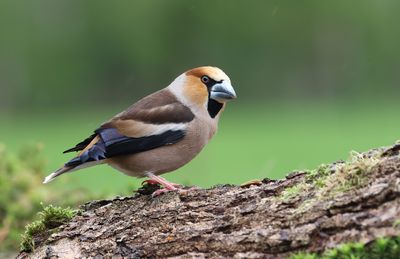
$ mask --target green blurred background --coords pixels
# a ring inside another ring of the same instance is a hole
[[[319,164],[347,158],[350,150],[363,150],[392,143],[400,137],[399,107],[400,87],[400,2],[395,0],[331,1],[260,1],[229,1],[225,0],[205,1],[176,0],[172,1],[66,1],[2,1],[0,3],[0,140],[12,154],[29,143],[43,143],[43,155],[47,161],[41,174],[46,175],[72,157],[60,153],[88,136],[101,123],[144,96],[166,86],[178,75],[188,69],[203,65],[219,66],[230,76],[239,98],[228,105],[220,124],[219,133],[200,155],[188,165],[165,177],[172,181],[208,187],[220,183],[239,183],[256,178],[278,178],[295,169],[313,168]],[[72,192],[81,189],[100,197],[126,194],[128,190],[137,188],[142,181],[127,177],[104,165],[61,177],[49,185],[39,185],[34,189],[41,190],[56,187],[51,195],[62,189]]]

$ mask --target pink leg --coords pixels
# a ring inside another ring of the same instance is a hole
[[[151,195],[154,197],[160,195],[166,192],[173,191],[178,191],[181,193],[187,192],[187,190],[182,189],[182,186],[178,184],[172,183],[161,177],[153,174],[154,173],[146,173],[146,177],[147,175],[150,179],[151,180],[147,180],[151,183],[156,183],[160,184],[165,187],[156,191]]]

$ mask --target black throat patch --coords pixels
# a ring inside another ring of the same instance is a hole
[[[208,106],[208,112],[211,117],[211,118],[215,118],[215,117],[219,112],[222,109],[223,105],[223,104],[217,101],[210,98],[209,97]]]

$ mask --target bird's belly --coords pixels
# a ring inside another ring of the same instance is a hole
[[[208,136],[204,134],[199,134],[193,135],[194,134],[186,136],[182,141],[175,144],[161,147],[147,151],[135,154],[122,156],[108,159],[108,164],[120,171],[130,176],[139,177],[145,177],[147,172],[150,172],[158,175],[164,173],[173,171],[181,167],[193,159],[202,149],[208,141]]]

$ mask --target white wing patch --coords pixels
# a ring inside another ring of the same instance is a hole
[[[187,123],[169,123],[160,125],[154,124],[149,124],[141,123],[145,125],[143,125],[143,131],[144,135],[142,136],[158,135],[170,130],[172,131],[183,130],[187,127]]]
[[[170,130],[174,131],[181,130],[185,130],[188,124],[189,123],[173,123],[157,124],[145,123],[140,121],[132,120],[119,120],[115,121],[116,127],[121,134],[128,137],[132,137],[136,138],[149,136],[154,135],[158,135]]]

